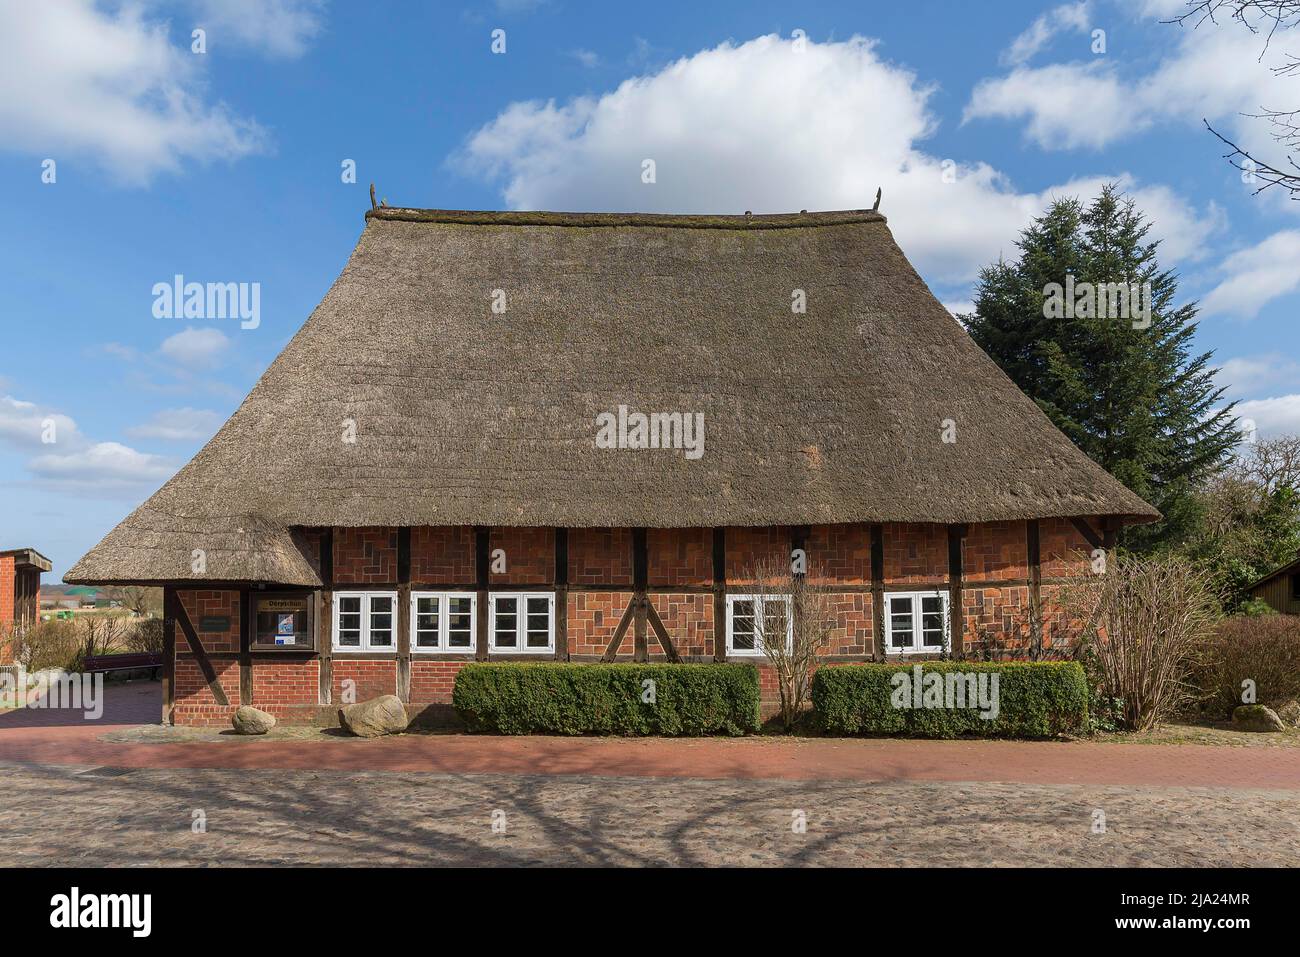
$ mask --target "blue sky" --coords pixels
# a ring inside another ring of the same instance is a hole
[[[895,236],[942,301],[960,310],[980,265],[1013,252],[1018,231],[1053,195],[1092,195],[1104,180],[1120,181],[1150,215],[1186,297],[1204,304],[1199,346],[1215,351],[1222,381],[1264,434],[1300,431],[1300,203],[1254,195],[1200,124],[1203,116],[1252,147],[1268,147],[1264,129],[1239,113],[1300,102],[1300,79],[1270,79],[1269,59],[1300,52],[1300,34],[1276,40],[1263,63],[1260,41],[1232,23],[1193,29],[1159,22],[1182,6],[1178,0],[1052,4],[667,2],[646,5],[516,0],[450,3],[320,3],[306,0],[0,3],[0,547],[34,546],[53,558],[57,577],[203,445],[313,309],[344,264],[362,227],[371,180],[392,206],[754,212],[869,207],[879,185]],[[193,281],[260,283],[260,323],[155,318],[152,288],[179,273]],[[641,182],[642,161],[655,159],[656,182]],[[356,183],[342,182],[344,161],[356,161]],[[192,51],[194,29],[204,29],[205,52]],[[496,29],[504,30],[505,52],[491,49]],[[56,441],[41,442],[52,420]]]

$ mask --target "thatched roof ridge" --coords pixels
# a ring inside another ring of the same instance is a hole
[[[1143,522],[1158,514],[1073,446],[976,346],[923,283],[894,242],[883,217],[872,211],[745,216],[426,211],[382,207],[372,211],[352,257],[323,300],[220,431],[188,464],[69,571],[67,581],[210,579],[315,584],[315,573],[293,549],[288,529],[303,526],[460,525],[607,527],[762,526],[878,521],[960,522],[1098,515]],[[622,405],[632,411],[704,414],[704,455],[691,460],[680,451],[596,448],[597,416]],[[205,574],[191,571],[193,549],[206,552]],[[790,310],[795,289],[807,294],[806,314]],[[954,422],[956,442],[942,441],[944,420]],[[497,289],[505,294],[506,313],[491,310]],[[343,441],[347,422],[355,423],[356,442]]]

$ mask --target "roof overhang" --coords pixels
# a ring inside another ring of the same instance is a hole
[[[33,548],[20,548],[0,551],[0,556],[14,556],[16,567],[33,567],[42,572],[48,572],[52,570],[52,561]]]

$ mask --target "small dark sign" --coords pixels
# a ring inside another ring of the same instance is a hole
[[[201,616],[199,623],[199,631],[204,632],[220,632],[229,631],[231,627],[231,620],[230,616]]]

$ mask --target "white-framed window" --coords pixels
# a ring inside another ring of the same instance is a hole
[[[410,648],[412,653],[474,653],[476,649],[476,595],[471,592],[442,592],[412,591],[410,598]]]
[[[789,595],[751,595],[737,594],[727,596],[726,651],[729,656],[764,656],[766,643],[783,635],[787,650],[792,648],[793,634],[792,601]]]
[[[489,650],[496,653],[543,654],[554,651],[555,594],[546,592],[491,592],[489,596]]]
[[[944,651],[948,646],[949,616],[949,593],[940,591],[921,592],[887,592],[884,597],[885,605],[885,645],[888,654],[935,653]]]
[[[397,592],[383,592],[339,591],[335,593],[333,599],[333,649],[339,651],[397,651]]]

